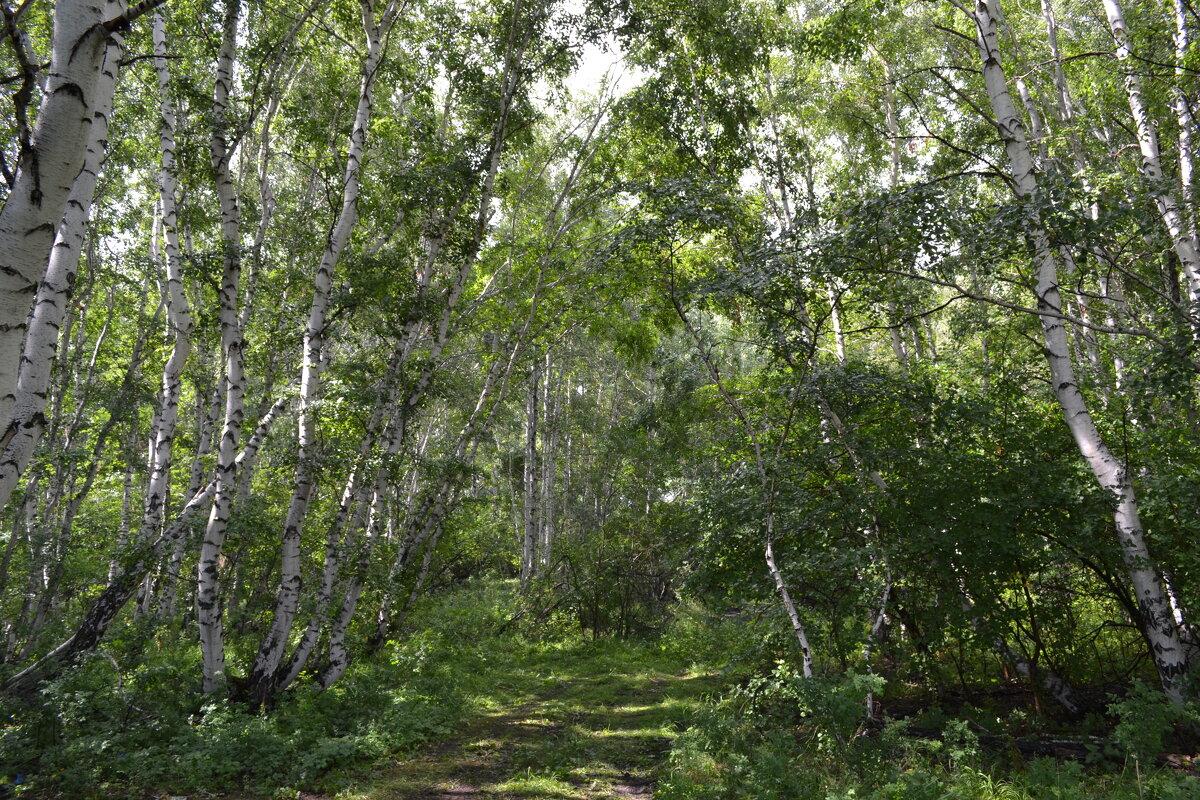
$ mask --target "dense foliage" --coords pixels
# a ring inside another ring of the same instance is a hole
[[[0,215],[0,771],[27,791],[85,797],[129,782],[176,791],[293,787],[444,734],[483,696],[484,650],[562,641],[657,640],[677,659],[725,668],[725,688],[678,743],[660,787],[665,797],[1189,797],[1194,779],[1151,770],[1158,756],[1195,749],[1197,708],[1200,488],[1200,251],[1195,210],[1196,12],[1189,4],[1086,0],[799,3],[728,0],[315,2],[62,0],[4,6]],[[1066,739],[1083,766],[1035,758]]]

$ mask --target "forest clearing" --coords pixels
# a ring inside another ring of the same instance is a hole
[[[1200,797],[1200,246],[1196,209],[1200,11],[1188,0],[21,0],[0,9],[0,773],[0,798],[507,798],[707,800],[1170,800]]]

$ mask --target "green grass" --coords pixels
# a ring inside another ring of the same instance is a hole
[[[182,668],[193,662],[190,646],[158,649],[139,664],[125,657],[126,680],[116,687],[108,659],[93,658],[46,687],[37,703],[0,714],[0,763],[24,775],[23,796],[88,800],[175,795],[250,800],[574,800],[775,800],[1190,800],[1200,796],[1200,778],[1153,764],[1181,717],[1148,688],[1111,706],[1110,746],[1085,763],[1044,758],[1026,762],[1015,749],[980,744],[990,717],[969,707],[921,716],[922,736],[911,719],[864,726],[864,693],[903,691],[874,676],[851,673],[802,679],[785,650],[775,653],[760,631],[682,607],[663,637],[649,642],[583,641],[563,625],[552,640],[495,633],[513,616],[514,593],[503,585],[481,584],[432,602],[415,621],[416,628],[372,659],[356,662],[343,680],[324,693],[304,685],[288,693],[269,714],[226,703],[197,706]]]
[[[697,668],[654,645],[622,642],[567,642],[545,645],[513,645],[490,659],[491,686],[474,699],[479,714],[450,740],[413,759],[376,772],[355,788],[343,790],[338,796],[350,800],[398,800],[402,798],[469,796],[508,798],[557,798],[565,800],[646,796],[674,741],[719,682],[715,672]]]

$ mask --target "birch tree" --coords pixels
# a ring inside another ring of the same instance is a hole
[[[17,100],[19,150],[8,193],[0,213],[0,251],[5,254],[0,265],[0,427],[5,431],[0,442],[7,448],[14,435],[13,415],[22,346],[27,329],[27,319],[47,267],[60,223],[85,160],[92,126],[106,90],[101,82],[110,38],[162,0],[145,0],[128,8],[122,3],[102,3],[97,0],[76,0],[56,4],[49,67],[42,100],[33,126],[24,121],[30,109],[28,96]],[[34,79],[35,68],[24,48],[25,39],[11,34],[8,41],[17,49],[27,83]],[[79,192],[75,199],[87,211],[91,193]],[[9,29],[15,30],[18,23],[15,12],[5,12]]]
[[[380,15],[371,0],[362,0],[360,9],[367,47],[362,64],[358,101],[349,139],[340,212],[330,232],[315,276],[312,300],[305,329],[302,350],[303,363],[299,397],[298,430],[299,451],[294,490],[285,521],[281,545],[281,574],[272,624],[263,641],[248,680],[251,696],[264,703],[274,691],[286,645],[299,604],[301,579],[300,536],[312,491],[316,423],[313,406],[320,390],[320,377],[325,362],[323,337],[335,270],[357,222],[362,164],[375,96],[376,82],[389,32],[405,5],[397,0],[392,0]]]
[[[93,118],[88,128],[88,139],[80,171],[73,181],[63,216],[58,224],[44,279],[40,280],[28,326],[14,394],[9,433],[0,463],[0,507],[6,505],[31,458],[45,426],[45,416],[52,369],[85,242],[86,228],[98,176],[105,153],[119,62],[123,53],[123,37],[117,34],[107,43],[95,87]]]
[[[1127,26],[1118,0],[1104,0],[1104,8],[1116,46],[1116,57],[1119,63],[1126,65],[1124,81],[1130,112],[1136,127],[1138,143],[1142,158],[1142,171],[1148,181],[1154,201],[1172,242],[1188,284],[1192,305],[1200,301],[1200,257],[1191,231],[1170,188],[1163,170],[1160,145],[1155,122],[1150,116],[1143,98],[1143,86],[1137,70],[1128,66],[1132,57]],[[1186,114],[1180,117],[1183,134],[1181,166],[1185,173],[1190,170],[1190,153],[1187,138],[1190,124]],[[1183,29],[1186,38],[1186,24]]]
[[[1035,289],[1052,389],[1084,460],[1103,489],[1111,495],[1118,541],[1141,613],[1141,621],[1167,696],[1180,705],[1186,699],[1184,683],[1191,665],[1167,597],[1147,545],[1132,478],[1125,464],[1111,451],[1095,425],[1086,400],[1076,378],[1064,324],[1060,317],[1062,307],[1057,261],[1036,206],[1039,190],[1037,176],[1025,137],[1025,126],[1009,94],[998,43],[996,0],[979,0],[969,12],[977,28],[977,39],[987,93],[994,114],[997,132],[1004,146],[1018,197],[1025,201],[1025,233],[1030,239],[1037,283]]]

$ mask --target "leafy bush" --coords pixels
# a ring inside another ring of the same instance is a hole
[[[307,683],[291,688],[268,713],[220,700],[199,705],[198,659],[193,646],[135,647],[147,656],[119,668],[119,660],[98,652],[45,686],[34,701],[0,709],[0,765],[25,776],[28,790],[80,798],[104,796],[107,788],[141,787],[172,792],[216,791],[243,788],[265,791],[284,786],[305,788],[318,785],[333,772],[444,736],[471,710],[471,694],[487,686],[488,652],[503,647],[493,633],[510,612],[511,595],[501,585],[482,583],[418,610],[419,632],[388,645],[377,659],[353,663],[344,678],[324,692]]]
[[[675,742],[658,795],[663,800],[1013,800],[1149,800],[1200,797],[1200,778],[1132,764],[1116,772],[1069,762],[1040,758],[1015,771],[1001,769],[982,746],[976,722],[942,714],[939,737],[915,733],[909,720],[887,720],[881,728],[866,727],[863,700],[867,691],[882,691],[881,679],[850,673],[840,677],[804,678],[782,661],[770,671],[751,678],[713,702]],[[1114,737],[1131,753],[1158,753],[1167,734],[1189,716],[1161,699],[1161,693],[1141,688],[1110,708],[1121,721]],[[938,714],[924,717],[925,725]]]
[[[1160,689],[1153,688],[1142,681],[1135,681],[1123,699],[1114,697],[1108,708],[1109,714],[1118,720],[1112,738],[1122,755],[1138,759],[1143,763],[1152,763],[1154,758],[1166,749],[1168,739],[1175,731],[1187,727],[1194,729],[1200,726],[1200,714],[1194,704],[1182,708],[1171,703]]]
[[[699,603],[683,602],[672,609],[672,621],[658,641],[663,650],[678,659],[707,664],[727,663],[746,638],[743,622],[736,619],[719,616]]]

